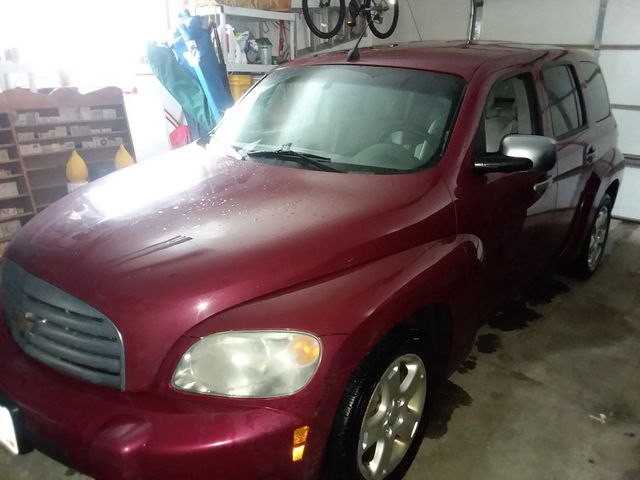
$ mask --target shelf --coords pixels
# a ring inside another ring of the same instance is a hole
[[[34,167],[25,169],[28,172],[33,172],[46,170],[65,169],[67,165],[45,165],[47,166]],[[105,159],[101,160],[85,160],[85,164],[89,165],[93,165],[109,163],[113,163],[115,159]]]
[[[34,216],[34,212],[26,212],[24,213],[6,217],[0,217],[0,223],[2,223],[18,219]]]
[[[51,189],[66,187],[67,186],[67,182],[63,182],[65,183],[53,183],[48,185],[32,186],[31,185],[31,190],[34,191],[50,190]]]
[[[259,73],[263,74],[268,72],[272,70],[278,66],[276,65],[252,64],[231,63],[227,63],[227,69],[228,73]]]
[[[41,127],[62,126],[70,126],[82,124],[100,123],[120,121],[124,121],[126,119],[123,117],[117,117],[112,119],[102,119],[82,120],[78,120],[59,122],[39,123],[35,124],[23,125],[14,125],[14,128],[19,129],[29,129]]]
[[[0,161],[0,165],[4,165],[20,163],[21,162],[17,159],[12,159],[10,160],[6,160]]]
[[[40,211],[46,208],[54,203],[55,202],[47,202],[42,204],[36,205],[36,209],[39,211]]]
[[[0,130],[0,132],[11,132],[12,129],[9,127],[1,127]]]
[[[270,21],[274,20],[295,21],[296,17],[296,13],[281,12],[235,7],[224,5],[213,6],[195,7],[195,15],[215,15],[222,14],[233,17],[253,18],[257,20]]]
[[[25,176],[22,174],[10,174],[12,175],[0,176],[0,182],[7,181],[13,179],[22,178]]]
[[[28,198],[28,194],[18,194],[20,195],[16,195],[0,197],[0,202],[10,200],[12,200],[24,198]]]
[[[116,131],[108,132],[92,133],[84,135],[74,135],[62,136],[50,138],[42,138],[30,140],[24,140],[17,142],[21,145],[27,145],[35,143],[48,142],[63,141],[61,140],[67,141],[75,139],[87,138],[96,136],[111,135],[128,135],[129,132],[126,130],[118,130]],[[57,152],[50,152],[53,153],[59,153]]]
[[[23,159],[27,159],[31,158],[51,155],[66,154],[70,154],[74,150],[79,153],[90,151],[118,148],[121,146],[119,145],[113,145],[109,146],[91,147],[69,149],[52,152],[45,152],[33,154],[22,154]],[[124,145],[131,145],[131,142],[123,142]]]
[[[0,144],[0,148],[9,148],[14,147],[17,145],[14,143],[8,143],[6,144]]]

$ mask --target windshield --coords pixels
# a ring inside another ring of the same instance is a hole
[[[404,173],[434,166],[442,155],[450,132],[457,107],[465,84],[462,79],[450,75],[394,68],[357,66],[309,66],[279,70],[266,77],[226,114],[225,118],[215,131],[214,140],[234,147],[247,154],[284,149],[307,155],[316,155],[340,170],[379,173]],[[306,168],[301,162],[291,163],[291,167]],[[281,156],[274,156],[272,162],[284,162]],[[269,161],[268,156],[262,155],[259,161]]]

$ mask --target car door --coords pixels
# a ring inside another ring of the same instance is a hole
[[[457,202],[460,232],[471,236],[477,242],[474,251],[475,258],[471,270],[471,279],[478,296],[474,301],[485,315],[500,302],[513,293],[535,272],[541,269],[551,257],[557,228],[554,221],[557,194],[556,167],[548,172],[530,171],[526,172],[474,174],[470,164],[468,169],[460,173],[458,192],[464,192]],[[501,141],[506,135],[521,134],[537,135],[542,133],[537,96],[540,92],[536,90],[532,72],[525,72],[497,80],[488,93],[484,110],[476,137],[474,151],[470,160],[499,150]]]
[[[557,178],[558,190],[557,213],[556,220],[564,239],[568,237],[589,178],[593,171],[596,147],[590,139],[583,99],[575,67],[572,63],[548,64],[543,71],[543,79],[546,93],[547,117],[546,133],[555,138],[558,143],[558,174]]]

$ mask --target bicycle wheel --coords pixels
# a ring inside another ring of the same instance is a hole
[[[397,27],[399,16],[399,0],[365,0],[366,18],[372,32],[375,36],[381,39],[385,39],[391,36]]]
[[[331,4],[332,0],[320,0],[319,5],[319,12],[322,19],[320,25],[316,25],[308,4],[310,0],[302,0],[302,8],[304,17],[307,24],[312,33],[321,38],[325,39],[329,39],[335,36],[341,29],[345,19],[346,13],[345,0],[333,0],[334,4],[339,3],[339,9],[337,21],[334,26],[331,20],[331,9]]]

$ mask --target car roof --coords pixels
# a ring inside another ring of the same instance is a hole
[[[556,58],[566,54],[570,51],[561,47],[519,44],[506,42],[480,42],[471,44],[462,40],[454,41],[425,41],[360,48],[360,58],[354,62],[347,62],[347,50],[314,55],[295,60],[287,66],[318,65],[345,65],[350,64],[418,69],[453,74],[469,80],[480,66],[502,68],[506,65],[530,62],[543,57]]]

